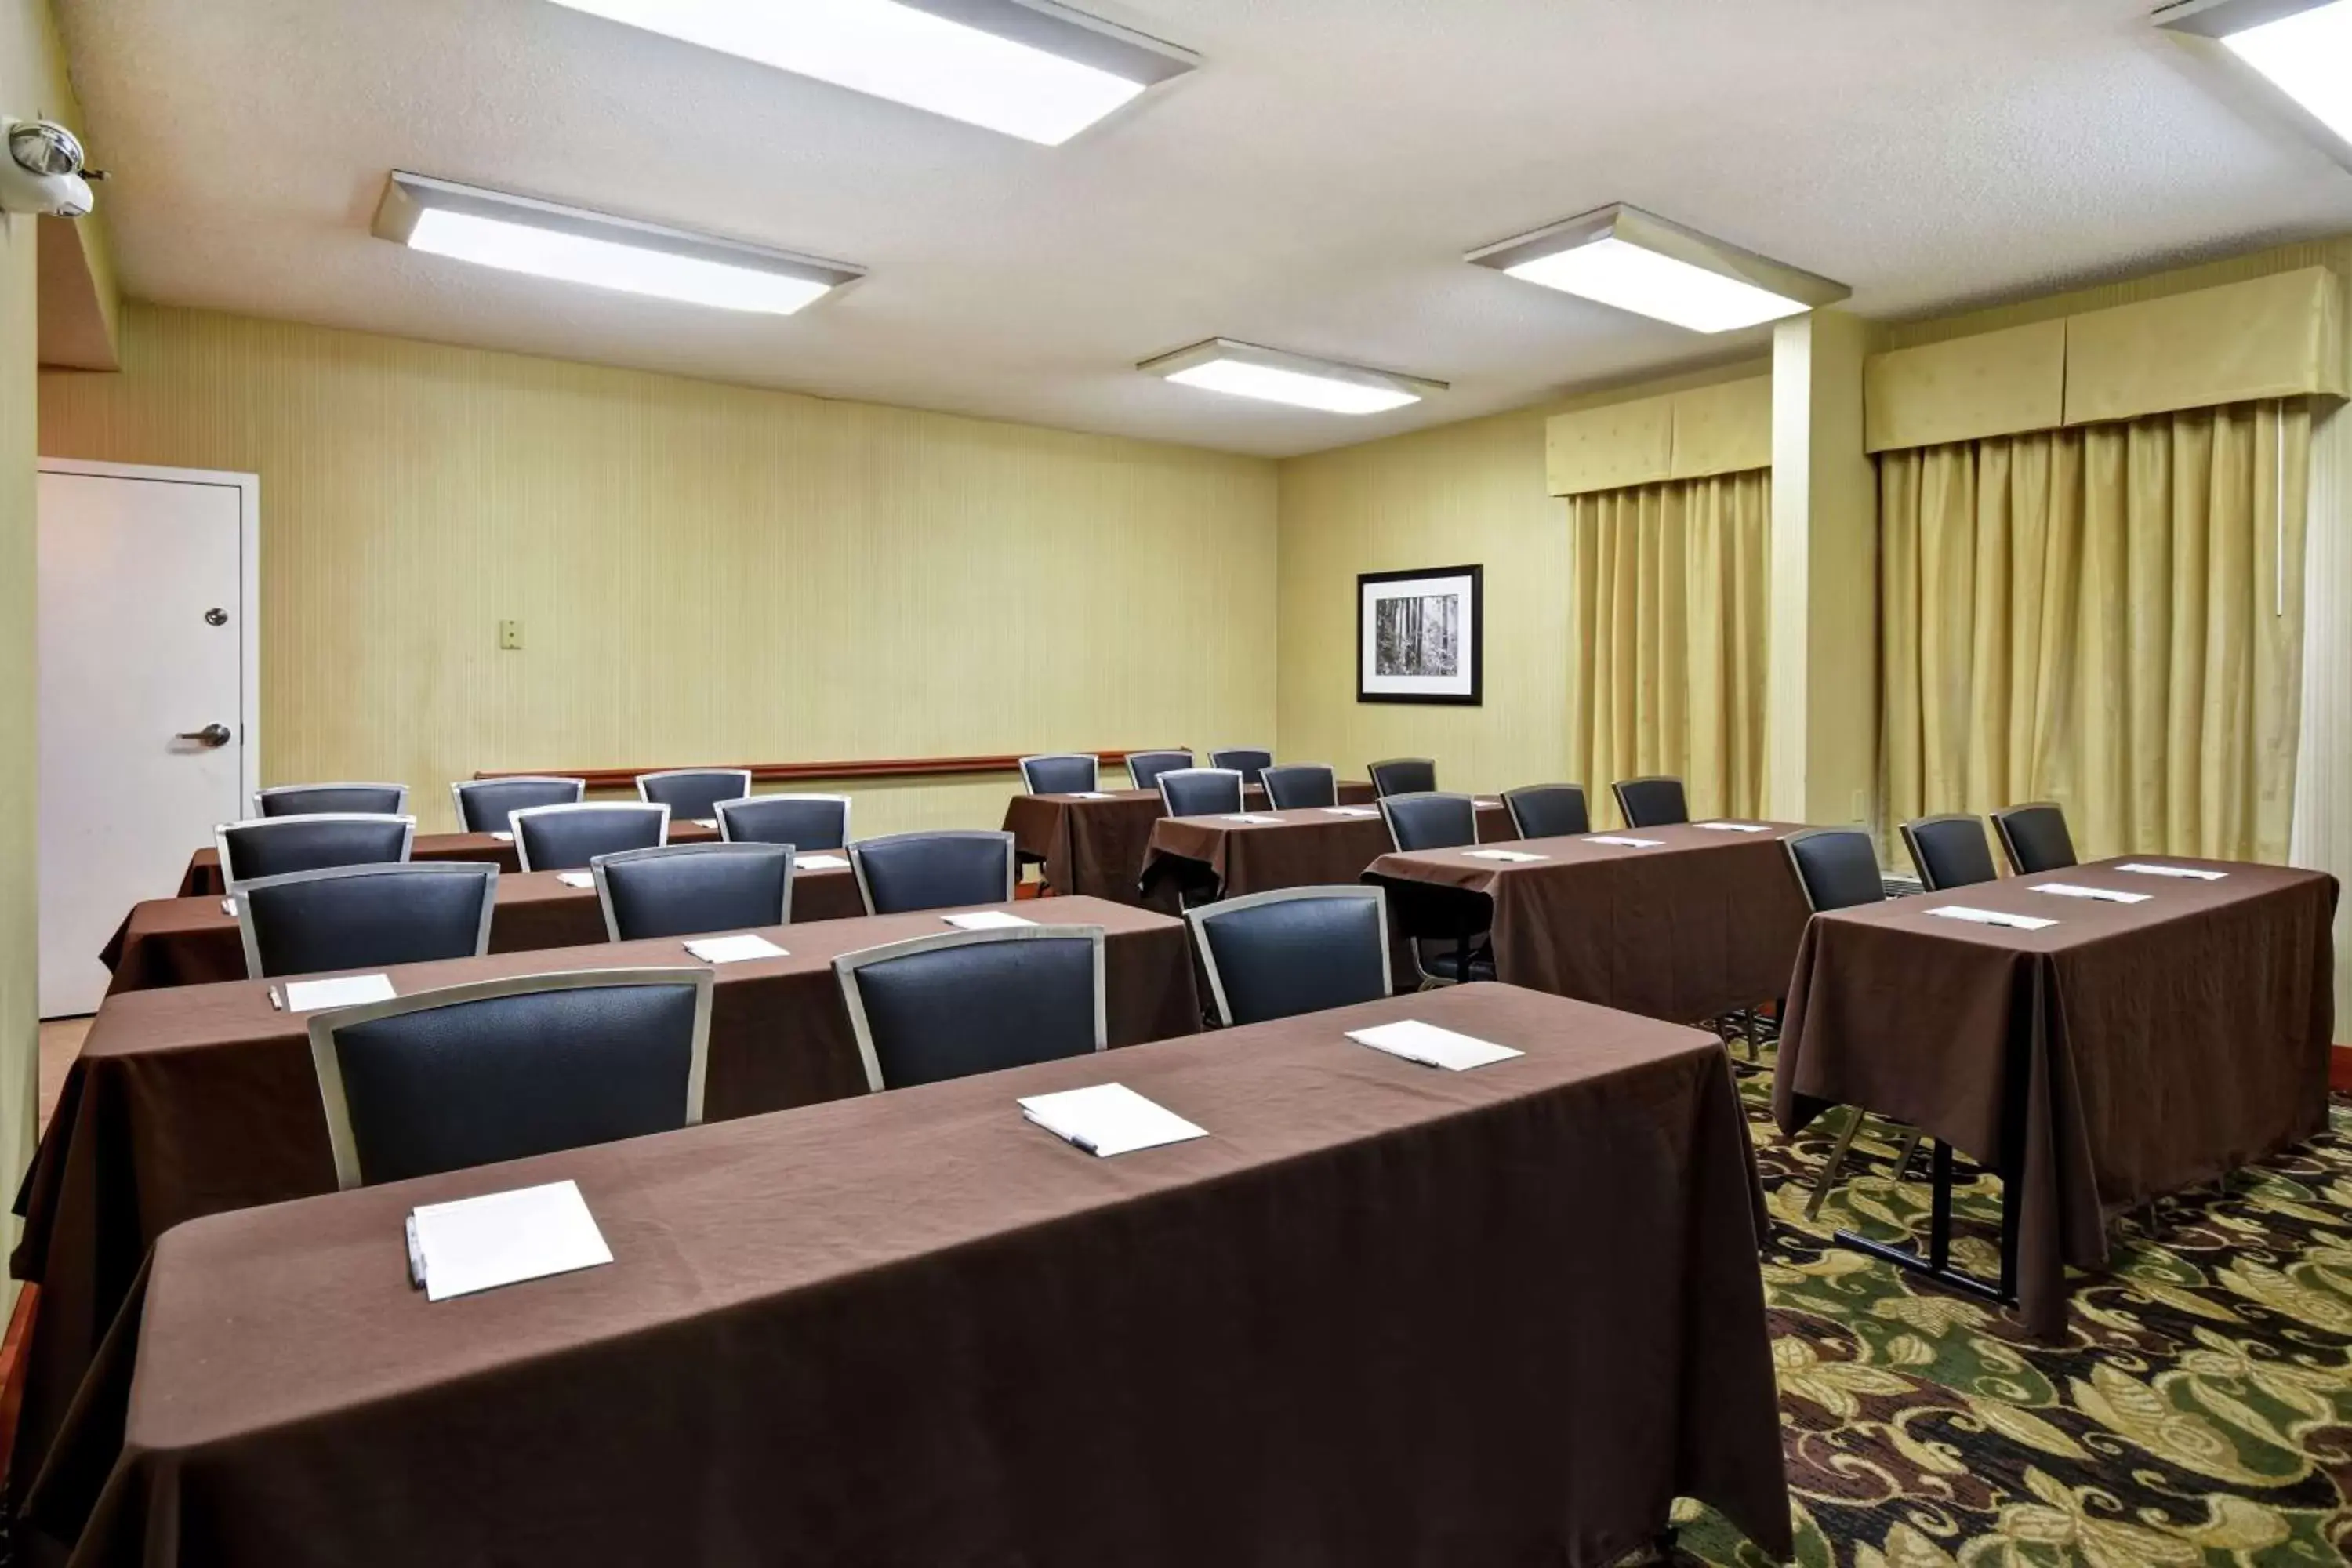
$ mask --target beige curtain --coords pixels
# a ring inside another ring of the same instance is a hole
[[[2289,846],[2301,686],[2303,534],[2310,431],[2308,405],[2294,400],[2183,412],[2126,422],[1886,453],[1880,458],[1884,725],[1882,761],[1889,823],[1938,812],[1979,812],[2046,797],[2062,803],[2084,858],[2139,851],[2284,861]]]
[[[1573,630],[1571,768],[1587,787],[1596,821],[1616,820],[1608,785],[1620,779],[1658,773],[1682,777],[1694,816],[1756,816],[1762,807],[1770,506],[1769,469],[1570,497],[1576,624]]]

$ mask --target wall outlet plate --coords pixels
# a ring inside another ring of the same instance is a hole
[[[522,632],[522,622],[509,619],[498,622],[498,647],[502,650],[520,650],[523,647]]]

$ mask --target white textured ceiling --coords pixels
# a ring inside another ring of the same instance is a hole
[[[1528,403],[1554,391],[1754,351],[1769,330],[1704,339],[1464,265],[1462,251],[1612,201],[1627,201],[1851,285],[1864,314],[1910,315],[2273,240],[2352,229],[2352,175],[2281,127],[2232,104],[2145,20],[2148,0],[1103,0],[1085,8],[1200,52],[1204,66],[1058,149],[1043,148],[626,28],[542,0],[59,0],[127,290],[138,298],[1275,456],[1304,452]],[[870,279],[792,319],[746,318],[538,282],[408,252],[367,233],[383,181],[396,167],[785,247],[870,267]],[[1355,420],[1240,402],[1139,376],[1135,362],[1217,334],[1449,380],[1454,390],[1398,413]]]

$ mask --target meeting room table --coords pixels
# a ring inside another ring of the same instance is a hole
[[[165,1235],[26,1516],[94,1568],[390,1568],[426,1563],[620,1565],[697,1562],[1151,1568],[1497,1568],[1613,1562],[1655,1538],[1678,1496],[1711,1503],[1777,1562],[1791,1552],[1791,1527],[1758,1250],[1761,1195],[1727,1061],[1710,1035],[1505,985],[1475,985],[202,1219]],[[614,1261],[436,1304],[407,1283],[403,1219],[417,1204],[573,1181]],[[1203,1128],[1208,1136],[1099,1160],[1024,1120],[1017,1098],[1116,1081]],[[1410,1016],[1525,1053],[1461,1073],[1423,1067],[1353,1044],[1344,1031]]]
[[[497,864],[502,872],[520,872],[520,858],[510,833],[457,832],[416,836],[412,844],[411,859],[478,861]],[[216,847],[205,847],[194,852],[176,894],[180,897],[221,896],[225,891]],[[720,837],[715,821],[674,818],[669,825],[667,841],[673,844],[716,842]]]
[[[1045,888],[1057,894],[1082,894],[1131,903],[1144,902],[1140,884],[1155,824],[1165,815],[1159,791],[1129,789],[1082,795],[1016,795],[1008,802],[1003,829],[1014,835],[1017,851],[1025,861],[1039,864]],[[1377,797],[1371,784],[1352,780],[1337,784],[1337,799],[1343,805],[1366,805]],[[1244,809],[1263,809],[1265,798],[1261,786],[1251,785],[1244,790]]]
[[[1159,819],[1151,826],[1143,879],[1148,889],[1187,888],[1220,899],[1290,887],[1350,884],[1393,845],[1377,805],[1345,802],[1337,806]],[[1498,800],[1478,800],[1475,828],[1481,844],[1517,837],[1507,811]]]
[[[24,1224],[10,1271],[40,1286],[10,1485],[29,1484],[39,1458],[156,1237],[196,1216],[335,1190],[335,1176],[304,1016],[283,1009],[274,982],[240,981],[110,995],[96,1015],[17,1200]],[[789,924],[761,931],[788,955],[716,965],[704,1114],[716,1121],[867,1093],[863,1063],[831,963],[837,955],[951,929],[938,911]],[[1079,897],[1051,903],[1049,923],[1104,928],[1108,1039],[1116,1047],[1193,1032],[1202,1025],[1192,961],[1182,925],[1160,914]],[[646,966],[699,967],[676,938],[395,966],[383,971],[400,995],[509,975]],[[984,907],[1040,920],[1041,904],[1031,900]]]
[[[145,901],[134,907],[100,954],[110,973],[107,994],[243,978],[247,969],[238,923],[218,894]],[[492,952],[529,952],[605,942],[608,936],[597,892],[562,880],[567,872],[502,872],[498,882],[489,940]],[[834,850],[810,852],[839,865],[795,865],[791,909],[793,924],[860,917],[865,908],[846,857]]]
[[[1807,928],[1790,988],[1773,1091],[1777,1121],[1791,1136],[1832,1106],[1849,1105],[1916,1127],[1938,1143],[1927,1253],[1841,1234],[1841,1241],[1994,1301],[2014,1301],[2029,1331],[2053,1339],[2066,1330],[2067,1269],[2105,1270],[2109,1215],[2220,1178],[2320,1132],[2327,1123],[2336,879],[2322,873],[2255,864],[2141,855],[1817,915]],[[1950,1266],[1952,1151],[2001,1177],[2000,1279],[1987,1280]],[[1977,922],[1986,914],[2052,922],[2034,930]],[[2127,897],[2116,903],[2051,889],[2053,886]],[[1976,920],[1937,914],[1952,907],[1978,912]]]
[[[1362,879],[1388,890],[1393,920],[1426,926],[1422,935],[1486,932],[1498,980],[1663,1019],[1692,1023],[1755,1006],[1783,995],[1807,921],[1808,908],[1781,841],[1796,826],[1756,821],[1726,821],[1517,842],[1497,847],[1384,853],[1370,864]]]

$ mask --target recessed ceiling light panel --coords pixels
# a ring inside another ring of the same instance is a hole
[[[389,181],[373,226],[376,236],[429,253],[507,270],[635,294],[739,311],[787,315],[863,274],[863,268],[397,171]]]
[[[1756,255],[1621,204],[1467,253],[1465,259],[1530,281],[1701,332],[1715,333],[1758,325],[1844,300],[1851,291],[1840,284]]]
[[[1213,392],[1339,414],[1360,416],[1389,411],[1418,402],[1428,393],[1445,390],[1448,384],[1269,349],[1221,337],[1139,363],[1138,369],[1180,384]]]
[[[1058,145],[1156,84],[1195,68],[1196,56],[1044,0],[554,0],[571,8],[1043,144]]]
[[[2332,141],[2329,150],[2340,159],[2352,163],[2352,0],[2187,0],[2156,13],[2158,25],[2186,38],[2207,41],[2284,94]]]

